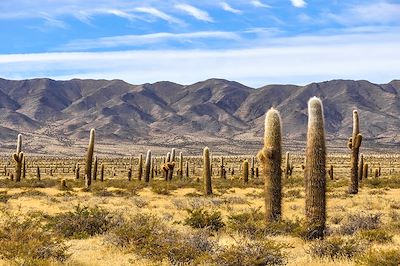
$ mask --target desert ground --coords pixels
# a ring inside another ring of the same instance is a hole
[[[0,232],[0,251],[2,265],[397,265],[400,259],[400,156],[387,154],[364,154],[364,161],[369,164],[368,178],[361,181],[359,194],[348,195],[350,164],[350,154],[329,154],[327,166],[332,165],[334,170],[333,179],[327,176],[327,226],[325,239],[310,241],[304,238],[302,232],[304,218],[304,172],[302,168],[304,154],[292,153],[291,158],[294,169],[291,176],[283,177],[283,221],[266,226],[264,220],[264,205],[263,180],[258,161],[254,164],[254,177],[250,167],[248,183],[244,183],[242,163],[245,159],[251,162],[253,155],[224,156],[226,179],[220,177],[220,155],[213,155],[212,166],[212,180],[213,194],[207,196],[203,194],[202,157],[183,157],[183,161],[188,163],[189,172],[187,177],[185,166],[181,178],[175,167],[172,181],[165,181],[160,166],[163,156],[157,156],[152,179],[148,182],[138,180],[139,158],[99,158],[99,163],[104,165],[103,181],[100,180],[100,169],[89,188],[85,188],[83,177],[84,160],[80,158],[26,157],[26,176],[19,182],[10,180],[15,167],[10,158],[2,157],[3,175],[0,180],[1,223]],[[76,179],[75,163],[80,163],[80,177]],[[128,180],[128,173],[132,163],[131,180]],[[38,165],[40,169],[40,181],[37,175]]]

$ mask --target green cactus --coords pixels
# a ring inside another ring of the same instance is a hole
[[[103,163],[101,164],[100,177],[100,181],[103,182],[104,180],[104,169],[105,167]]]
[[[242,166],[243,172],[243,180],[245,184],[247,184],[249,180],[249,165],[248,160],[244,160],[243,163],[243,168]]]
[[[175,150],[176,152],[175,148],[172,148],[170,155],[170,158],[168,162],[170,163],[169,166],[169,170],[167,172],[167,179],[168,181],[172,181],[174,169],[175,163]]]
[[[257,157],[261,163],[261,165],[264,181],[265,212],[265,221],[269,223],[281,220],[282,210],[282,188],[281,181],[282,177],[281,162],[282,158],[281,143],[281,119],[278,111],[272,108],[267,111],[265,119],[264,146],[258,153]]]
[[[359,181],[361,181],[363,177],[363,176],[364,160],[363,155],[361,152],[360,157],[358,168],[358,177]]]
[[[358,178],[359,180],[358,173],[359,149],[361,145],[362,139],[362,135],[360,134],[359,127],[359,118],[357,110],[353,110],[353,130],[352,137],[349,138],[348,143],[348,148],[351,149],[351,176],[350,174],[351,183],[349,189],[349,193],[352,194],[357,194],[358,192]]]
[[[150,174],[151,166],[151,150],[148,150],[146,155],[145,166],[145,181],[147,184],[150,180],[150,178],[151,172]]]
[[[91,183],[92,171],[92,166],[94,149],[95,135],[95,129],[92,128],[90,131],[90,136],[87,153],[86,159],[85,174],[85,185],[87,188],[90,187]]]
[[[23,152],[21,151],[22,147],[22,135],[20,134],[18,134],[17,147],[16,153],[13,154],[13,158],[16,164],[15,169],[15,180],[16,182],[20,182],[21,181],[22,167],[24,156]]]
[[[203,175],[204,187],[204,191],[206,195],[211,195],[212,193],[211,173],[210,156],[210,152],[208,147],[205,147],[203,151]]]
[[[93,171],[93,178],[91,179],[96,180],[97,178],[98,162],[98,159],[96,155],[95,157]]]
[[[324,121],[323,106],[321,100],[316,97],[312,97],[308,103],[308,121],[307,144],[306,151],[305,174],[305,209],[307,229],[307,238],[310,239],[323,238],[326,224],[326,149],[325,136]]]
[[[142,180],[143,170],[143,160],[142,156],[143,158],[142,154],[139,155],[138,170],[138,174],[137,178],[140,182]]]

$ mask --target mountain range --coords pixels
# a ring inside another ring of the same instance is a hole
[[[130,154],[150,148],[161,151],[174,147],[180,148],[190,153],[199,153],[205,145],[218,152],[231,153],[242,153],[253,152],[261,147],[265,112],[272,107],[278,109],[281,114],[283,128],[284,144],[289,149],[304,149],[307,126],[307,102],[313,95],[322,98],[324,106],[326,133],[329,146],[333,150],[344,149],[352,130],[352,110],[357,109],[360,115],[360,126],[364,139],[363,147],[374,149],[383,148],[392,151],[400,144],[400,80],[394,80],[386,84],[376,84],[363,80],[334,80],[301,86],[291,85],[269,85],[259,88],[251,88],[237,82],[219,79],[211,79],[188,85],[182,85],[165,81],[149,84],[133,85],[121,80],[79,80],[58,81],[44,79],[16,80],[0,79],[0,147],[4,153],[14,148],[18,133],[23,133],[25,148],[32,153],[45,153],[76,154],[83,150],[91,128],[95,128],[99,152],[110,154]]]

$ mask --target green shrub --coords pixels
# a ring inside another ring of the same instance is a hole
[[[198,262],[205,261],[209,259],[213,251],[217,250],[217,243],[209,239],[209,232],[205,230],[197,230],[194,234],[189,233],[183,234],[171,228],[161,220],[154,215],[138,213],[129,220],[117,227],[113,229],[107,237],[107,242],[116,246],[125,248],[148,259],[159,262],[166,259],[173,265],[185,265],[191,263],[197,266]]]
[[[84,206],[78,205],[74,207],[74,211],[63,213],[53,216],[48,217],[49,221],[49,226],[57,232],[62,235],[69,238],[86,238],[97,234],[101,234],[105,232],[115,225],[119,220],[114,217],[107,211],[97,206],[91,208]]]
[[[224,227],[225,225],[221,217],[221,212],[217,211],[211,213],[206,210],[202,208],[197,208],[199,209],[187,210],[189,216],[184,220],[184,224],[187,225],[191,226],[193,228],[208,228],[213,231],[217,231]]]
[[[330,237],[323,240],[316,240],[310,243],[305,252],[309,254],[313,257],[320,258],[327,258],[332,260],[339,259],[349,259],[355,256],[364,251],[365,247],[365,244],[358,240],[354,238],[347,238],[336,236]]]
[[[237,244],[225,247],[215,254],[213,262],[217,265],[232,266],[239,266],[270,265],[284,265],[288,262],[282,250],[284,246],[279,245],[272,241],[241,241],[240,244]]]
[[[388,250],[382,249],[371,249],[365,254],[363,254],[356,259],[356,264],[358,265],[373,266],[396,266],[400,265],[400,250],[398,249],[386,249]]]
[[[383,244],[385,243],[392,242],[393,239],[393,235],[389,233],[385,230],[381,229],[374,229],[370,230],[362,230],[357,233],[357,237],[362,240],[364,240],[371,243],[373,242]]]
[[[42,214],[32,214],[25,217],[18,215],[12,215],[5,212],[5,216],[0,223],[0,257],[18,265],[48,265],[52,264],[52,261],[65,261],[70,255],[66,253],[68,248],[61,237],[53,232],[48,230],[44,226],[44,222]]]

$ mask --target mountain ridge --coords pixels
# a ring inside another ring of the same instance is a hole
[[[187,85],[183,85],[167,81],[134,85],[118,79],[110,80],[76,79],[61,81],[44,78],[21,80],[9,80],[0,78],[0,146],[7,147],[16,139],[18,132],[28,136],[28,147],[39,152],[47,152],[43,139],[51,142],[54,147],[58,146],[80,144],[87,136],[90,128],[95,128],[100,141],[117,145],[178,145],[190,147],[212,144],[225,151],[245,149],[262,141],[264,114],[272,106],[280,111],[283,123],[283,134],[286,145],[304,142],[307,128],[307,100],[314,95],[323,100],[327,138],[334,147],[345,148],[345,140],[350,136],[352,123],[352,109],[359,109],[361,129],[367,146],[395,146],[400,144],[400,137],[397,133],[400,128],[400,80],[393,80],[386,84],[375,84],[365,80],[333,80],[313,83],[303,86],[287,84],[272,84],[253,89],[237,82],[220,79],[210,79]]]

